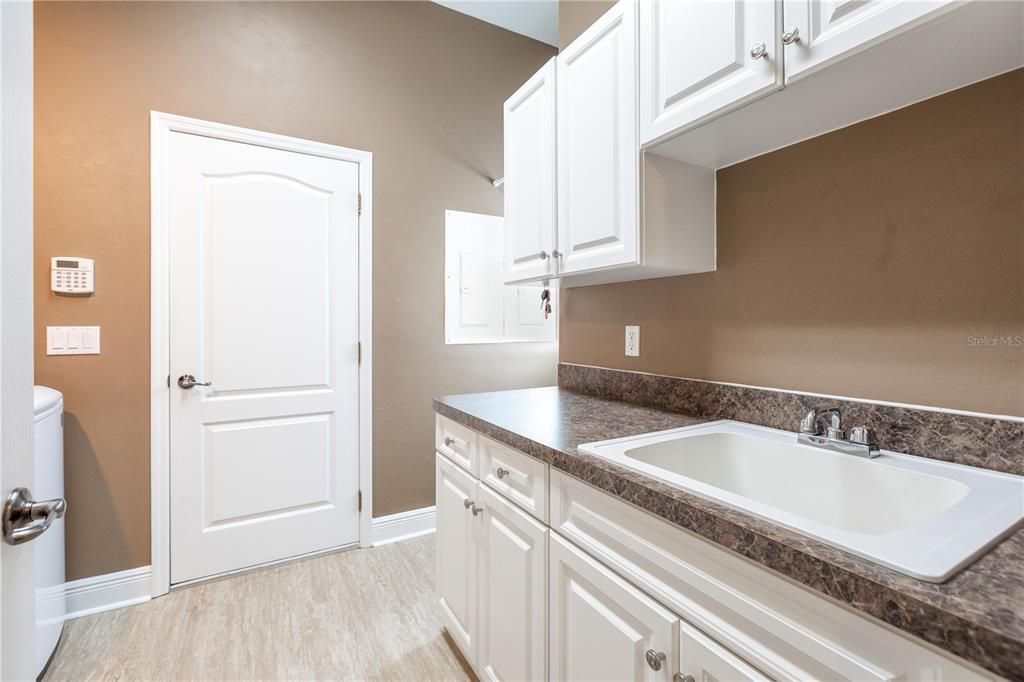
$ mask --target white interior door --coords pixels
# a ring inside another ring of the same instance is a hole
[[[0,2],[0,62],[4,66],[0,86],[0,505],[16,487],[34,487],[33,429],[32,214],[32,101],[33,7],[31,2]],[[31,542],[15,545],[0,542],[0,680],[34,679],[40,671],[35,668],[35,544]]]
[[[358,163],[177,132],[168,139],[167,186],[170,305],[169,322],[171,583],[177,583],[358,541],[359,396],[358,373]],[[179,377],[187,375],[212,385],[180,388]]]
[[[783,83],[782,43],[777,21],[781,7],[772,1],[748,2],[741,0],[640,0],[640,109],[641,143],[645,144],[666,135],[684,130],[781,88]]]

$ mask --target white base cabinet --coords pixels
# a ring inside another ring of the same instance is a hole
[[[994,676],[837,603],[528,456],[438,416],[436,468],[437,516],[437,596],[445,629],[482,680],[620,681],[670,682],[835,679],[919,682],[994,680]]]
[[[442,620],[452,639],[480,678],[486,680],[547,680],[547,527],[438,453],[436,457],[436,568],[436,587]]]

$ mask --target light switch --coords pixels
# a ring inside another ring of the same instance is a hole
[[[47,355],[100,354],[100,326],[56,327],[47,326]]]

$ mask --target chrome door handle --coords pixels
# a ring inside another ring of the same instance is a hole
[[[178,377],[177,383],[181,389],[190,389],[196,386],[201,386],[208,387],[212,385],[212,382],[204,382],[198,381],[192,374],[186,374]]]
[[[53,522],[63,517],[66,511],[66,502],[62,499],[57,499],[37,502],[32,499],[31,492],[22,486],[12,491],[5,502],[2,513],[2,525],[3,539],[7,544],[16,545],[35,539],[49,528]]]

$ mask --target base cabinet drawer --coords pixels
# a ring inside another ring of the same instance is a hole
[[[635,680],[669,682],[673,674],[671,662],[675,659],[679,618],[553,532],[550,537],[550,679],[565,682],[591,682],[595,680]]]
[[[484,436],[479,436],[479,476],[480,480],[543,522],[547,522],[548,476],[548,467],[546,463]]]
[[[478,449],[478,434],[471,429],[455,422],[440,415],[435,415],[435,449],[449,458],[456,464],[476,476],[478,469],[477,455]]]

